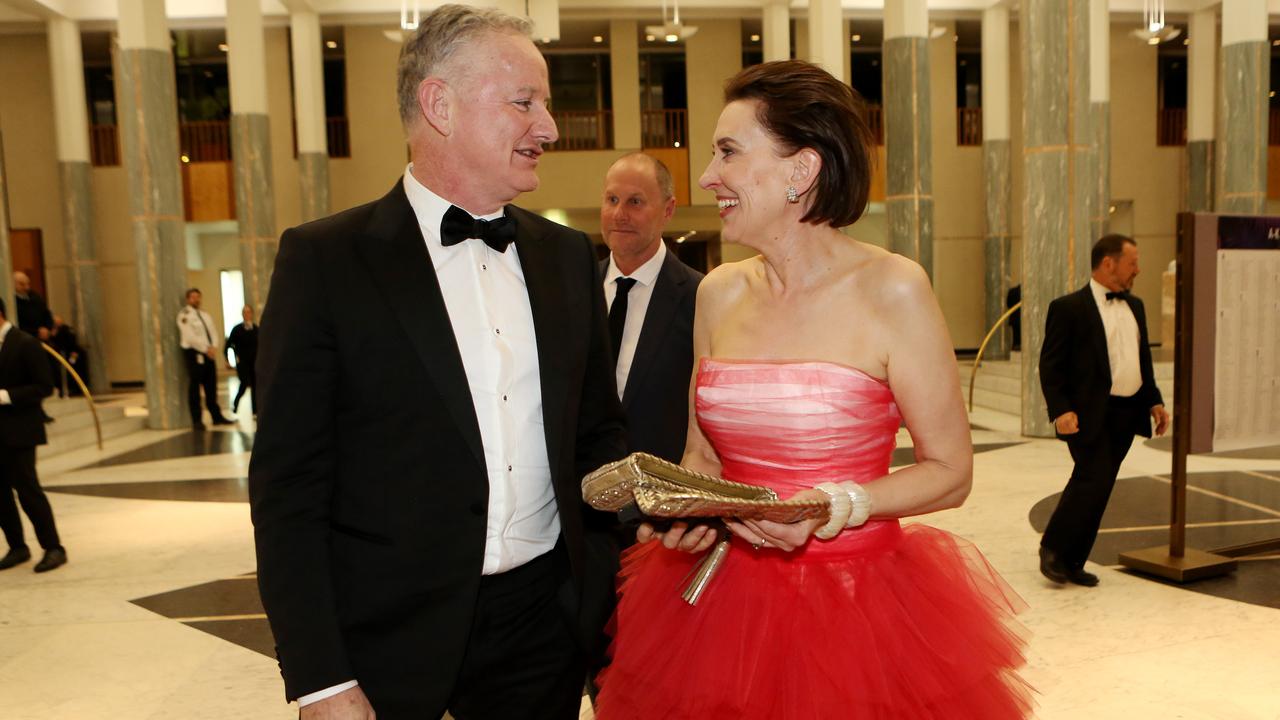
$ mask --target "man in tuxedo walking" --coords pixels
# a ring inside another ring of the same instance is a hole
[[[1087,286],[1055,300],[1049,306],[1039,367],[1043,394],[1058,437],[1066,441],[1075,467],[1043,535],[1040,547],[1040,571],[1053,582],[1092,586],[1099,582],[1097,576],[1082,569],[1093,545],[1116,478],[1135,435],[1150,437],[1153,419],[1156,434],[1163,435],[1170,421],[1154,378],[1143,303],[1129,292],[1139,271],[1137,246],[1132,238],[1115,234],[1102,237],[1092,249],[1092,276]]]
[[[606,175],[601,212],[601,230],[611,255],[602,263],[604,295],[609,306],[608,318],[616,367],[615,378],[627,418],[629,450],[643,451],[677,463],[682,459],[687,432],[689,387],[693,358],[692,337],[696,294],[703,275],[678,259],[664,244],[662,233],[675,211],[674,184],[668,168],[658,159],[636,151],[616,160]]]
[[[34,571],[45,572],[66,564],[67,554],[60,541],[50,503],[39,484],[36,468],[36,447],[47,442],[41,401],[52,393],[53,383],[46,357],[37,339],[17,328],[7,320],[5,305],[0,297],[0,527],[9,546],[8,552],[0,561],[0,571],[30,560],[30,551],[25,542],[22,523],[14,497],[15,493],[32,524],[38,541],[45,552]]]
[[[581,501],[581,476],[625,454],[625,430],[614,383],[602,292],[589,238],[509,204],[519,193],[535,190],[542,147],[558,139],[550,113],[547,65],[529,38],[531,23],[493,10],[444,5],[427,15],[402,49],[398,69],[399,106],[413,161],[387,195],[376,201],[283,233],[262,326],[258,360],[259,422],[249,476],[261,595],[274,635],[288,699],[300,699],[302,718],[438,719],[446,709],[457,719],[576,718],[589,656],[601,649],[602,629],[611,609],[616,563],[612,516],[592,511]]]

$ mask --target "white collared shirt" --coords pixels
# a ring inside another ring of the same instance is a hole
[[[659,241],[658,249],[655,255],[629,275],[624,276],[618,268],[611,253],[603,284],[607,305],[611,310],[617,290],[616,280],[621,277],[629,277],[637,281],[627,294],[627,310],[616,368],[616,382],[619,398],[623,397],[627,381],[654,287],[668,251],[663,241]]]
[[[180,335],[180,348],[193,350],[202,354],[206,353],[213,344],[215,333],[212,316],[207,312],[186,304],[179,312],[177,318],[177,325]]]
[[[13,326],[11,322],[6,321],[0,325],[0,348],[3,348],[4,342]],[[4,389],[0,389],[0,405],[8,405],[12,404],[8,391]]]
[[[1127,397],[1133,396],[1141,389],[1142,381],[1139,359],[1140,334],[1136,319],[1127,301],[1122,299],[1106,300],[1107,288],[1091,278],[1090,288],[1102,318],[1105,334],[1112,381],[1110,394],[1114,396]]]
[[[537,342],[529,297],[517,251],[513,244],[500,254],[481,241],[470,240],[445,248],[440,239],[441,220],[451,204],[421,184],[411,173],[411,164],[404,175],[404,187],[431,257],[463,363],[480,431],[489,483],[487,537],[482,573],[496,574],[518,567],[553,549],[561,529],[552,483],[544,427]],[[502,217],[501,211],[483,219]]]

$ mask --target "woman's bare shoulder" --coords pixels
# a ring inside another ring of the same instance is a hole
[[[697,294],[697,302],[700,307],[706,306],[710,309],[731,302],[745,291],[751,278],[760,272],[761,258],[757,256],[741,261],[724,263],[711,270],[704,278],[699,286]]]

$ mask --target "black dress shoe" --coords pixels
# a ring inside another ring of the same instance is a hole
[[[67,555],[64,548],[54,548],[46,551],[42,559],[34,568],[34,572],[39,573],[47,572],[67,563]]]
[[[1055,553],[1051,550],[1042,546],[1039,551],[1040,559],[1040,572],[1047,578],[1053,582],[1059,584],[1063,584],[1067,582],[1071,579],[1071,572],[1057,557]]]
[[[1099,584],[1099,577],[1082,569],[1076,569],[1069,572],[1068,579],[1071,583],[1086,587],[1093,587]]]
[[[212,423],[215,426],[224,426],[231,425],[235,424],[235,420],[224,417],[220,417],[213,420]]]
[[[3,558],[0,558],[0,570],[7,569],[28,561],[31,556],[29,549],[24,546],[17,548],[11,548]]]

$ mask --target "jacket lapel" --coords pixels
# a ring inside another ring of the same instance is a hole
[[[1080,301],[1085,307],[1084,313],[1088,329],[1088,334],[1092,339],[1095,352],[1099,358],[1101,365],[1109,371],[1110,366],[1105,327],[1102,320],[1101,314],[1093,295],[1091,285],[1087,284],[1079,291]]]
[[[529,298],[535,332],[542,397],[543,421],[549,461],[552,468],[556,468],[562,443],[562,422],[566,389],[563,353],[557,350],[566,346],[563,334],[568,313],[563,293],[557,291],[556,285],[562,273],[554,254],[554,245],[535,233],[523,210],[507,205],[507,214],[516,220],[517,228],[515,243]]]
[[[389,194],[380,201],[368,228],[369,237],[358,243],[358,249],[381,288],[392,311],[405,332],[476,459],[484,466],[484,455],[478,423],[460,353],[430,256],[402,184],[398,182]]]
[[[677,312],[682,294],[681,289],[687,278],[675,272],[672,263],[678,261],[672,252],[668,251],[653,288],[623,393],[623,408],[629,407],[645,375],[658,357],[661,345]]]

